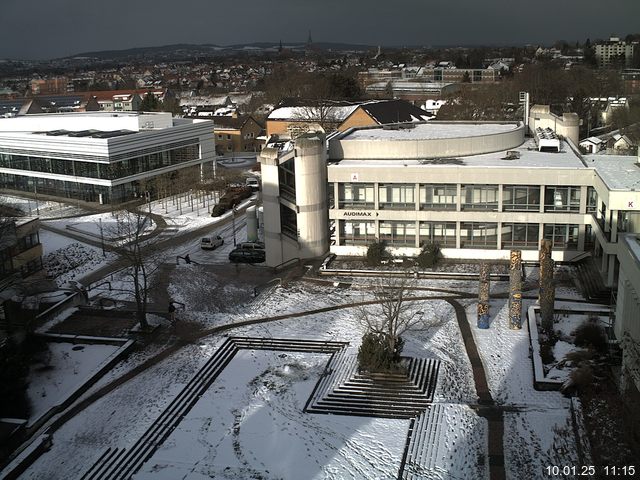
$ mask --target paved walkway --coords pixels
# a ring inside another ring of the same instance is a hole
[[[490,480],[505,480],[504,455],[504,428],[503,409],[496,406],[489,389],[485,371],[475,343],[464,307],[455,299],[445,299],[454,309],[458,323],[472,368],[473,375],[480,406],[477,410],[478,415],[487,419],[488,423],[488,445]]]

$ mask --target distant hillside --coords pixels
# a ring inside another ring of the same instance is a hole
[[[245,51],[273,51],[279,48],[279,42],[253,42],[255,43],[238,44],[226,46],[222,46],[211,44],[181,44],[147,47],[141,47],[119,50],[110,50],[90,52],[82,52],[67,58],[83,57],[103,59],[131,58],[131,57],[154,56],[195,55],[207,55],[226,54]],[[375,47],[365,45],[325,42],[313,43],[313,48],[321,50],[344,51],[366,51]],[[306,43],[298,42],[288,43],[283,41],[282,46],[289,49],[302,49],[306,47]]]

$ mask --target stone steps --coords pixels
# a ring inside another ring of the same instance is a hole
[[[433,404],[428,406],[426,410],[413,421],[410,429],[409,440],[404,460],[399,478],[403,480],[419,480],[427,478],[428,472],[432,472],[437,468],[436,460],[440,455],[439,451],[441,447],[439,440],[443,434],[442,430],[445,423],[443,419],[444,407],[442,404]]]
[[[357,357],[353,354],[348,355],[344,351],[342,355],[336,355],[326,370],[325,375],[319,382],[305,408],[309,413],[318,413],[369,416],[389,418],[410,418],[423,412],[432,401],[436,385],[440,362],[435,360],[423,359],[405,359],[408,374],[377,374],[371,375],[357,371]]]
[[[310,340],[243,337],[229,337],[195,375],[190,380],[180,393],[172,400],[168,406],[133,445],[125,449],[107,449],[90,469],[82,476],[80,480],[127,480],[146,462],[173,431],[233,358],[240,349],[314,352],[321,353],[335,353],[343,350],[347,343]]]

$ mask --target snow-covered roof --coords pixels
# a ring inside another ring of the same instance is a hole
[[[348,133],[341,139],[342,141],[361,140],[416,140],[439,139],[457,138],[481,136],[507,132],[518,129],[519,125],[514,122],[509,123],[491,123],[487,124],[479,123],[427,123],[414,125],[413,128],[389,129],[382,127],[377,128],[357,129]]]
[[[484,154],[457,157],[453,158],[421,159],[400,160],[396,159],[378,160],[342,160],[334,166],[345,167],[353,166],[378,168],[382,166],[403,168],[407,166],[417,166],[421,165],[431,168],[448,167],[499,167],[538,168],[547,169],[551,168],[574,169],[582,169],[586,168],[580,159],[564,141],[560,152],[541,152],[537,150],[534,140],[530,139],[520,146],[509,151],[516,151],[519,156],[509,156],[506,151],[502,151]]]
[[[603,143],[603,140],[597,137],[588,137],[588,138],[581,141],[580,144],[587,143],[591,143],[597,145],[598,145],[601,143]]]
[[[596,154],[583,156],[587,164],[594,167],[609,189],[614,190],[628,190],[633,189],[640,190],[640,167],[636,156],[613,155]]]
[[[343,121],[357,109],[359,105],[350,105],[348,106],[314,107],[281,107],[274,110],[268,115],[268,120],[317,120],[322,114],[328,121],[339,122]]]

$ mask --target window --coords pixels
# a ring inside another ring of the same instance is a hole
[[[597,192],[594,187],[589,186],[587,189],[587,201],[586,212],[593,214],[597,212],[598,206],[598,197]]]
[[[227,140],[231,140],[231,134],[227,134],[226,137]]]
[[[465,222],[461,224],[461,248],[497,248],[497,223],[487,223]]]
[[[378,190],[379,196],[379,209],[415,209],[415,203],[414,194],[415,186],[412,184],[391,184],[389,185],[380,185]]]
[[[342,220],[339,221],[340,235],[340,240],[342,245],[365,245],[371,243],[376,240],[375,233],[375,222],[346,221]]]
[[[280,204],[280,212],[281,232],[285,235],[289,237],[297,240],[298,235],[297,224],[297,216],[295,211],[291,209],[284,205]]]
[[[295,159],[291,159],[280,164],[278,169],[280,194],[283,198],[295,202],[296,197],[295,182]]]
[[[224,139],[223,138],[223,135],[221,134],[217,134],[217,138],[220,140]]]
[[[490,210],[497,211],[498,207],[498,185],[462,185],[462,195],[464,202],[462,206],[463,210]]]
[[[585,241],[584,246],[585,250],[588,250],[592,249],[595,245],[595,233],[594,233],[591,225],[587,224],[586,226],[585,224]]]
[[[456,210],[457,186],[454,184],[443,184],[441,185],[420,185],[419,191],[420,199],[420,210]]]
[[[502,223],[502,244],[503,248],[509,248],[513,247],[522,248],[528,248],[537,249],[539,240],[539,224],[514,223]]]
[[[580,204],[580,187],[572,186],[570,187],[546,187],[545,192],[545,212],[579,212]]]
[[[374,184],[358,183],[339,183],[339,208],[359,208],[370,209],[374,208]]]
[[[415,247],[416,234],[415,227],[415,222],[403,221],[384,221],[379,223],[380,235],[380,239],[386,241],[389,245],[396,246],[406,246]]]
[[[540,186],[512,185],[505,185],[503,188],[503,210],[508,211],[539,211],[540,207]]]
[[[419,245],[421,246],[428,243],[436,243],[442,247],[447,247],[456,248],[456,222],[419,222]]]
[[[544,225],[544,238],[551,241],[553,249],[568,250],[573,250],[577,249],[578,239],[578,225],[572,224],[573,225],[557,224]]]

